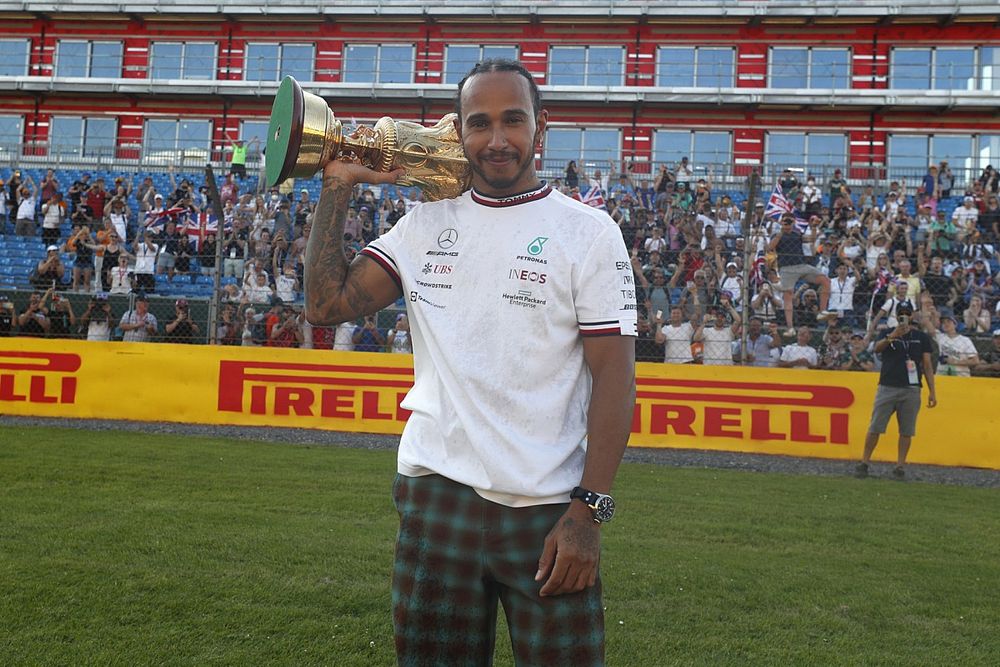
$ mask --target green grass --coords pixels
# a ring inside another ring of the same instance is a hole
[[[393,452],[67,430],[5,427],[0,433],[0,664],[87,665],[393,665],[389,581],[396,520],[389,497],[394,465]],[[605,528],[604,575],[609,665],[624,667],[673,665],[994,664],[1000,652],[1000,493],[990,490],[880,481],[673,468],[624,464],[616,488],[620,516]],[[511,665],[509,645],[499,641],[497,665]]]

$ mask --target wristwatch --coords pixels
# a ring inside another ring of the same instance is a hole
[[[591,509],[594,521],[597,523],[605,523],[611,521],[614,515],[615,509],[615,502],[610,495],[597,493],[578,486],[571,491],[570,499],[580,499]]]

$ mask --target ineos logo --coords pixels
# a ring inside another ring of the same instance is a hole
[[[453,228],[448,228],[440,234],[437,240],[439,247],[446,250],[451,248],[457,243],[458,237],[458,232]]]

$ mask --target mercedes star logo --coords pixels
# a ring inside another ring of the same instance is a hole
[[[457,243],[458,237],[458,232],[453,228],[448,228],[440,234],[437,240],[439,247],[446,250],[451,248]]]

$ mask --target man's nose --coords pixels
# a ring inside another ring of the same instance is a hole
[[[492,129],[488,147],[493,150],[499,150],[505,148],[507,145],[506,135],[503,125],[497,125]]]

